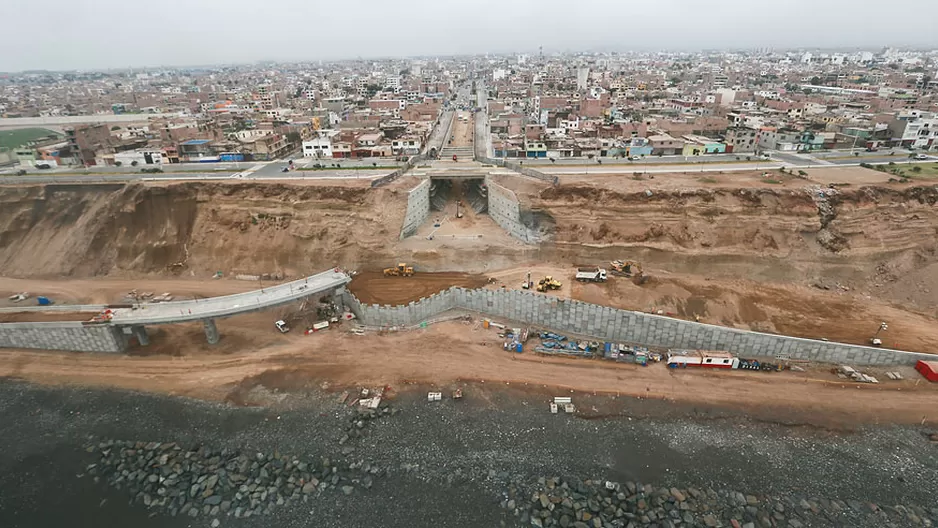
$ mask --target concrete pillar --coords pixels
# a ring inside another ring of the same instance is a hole
[[[203,321],[204,329],[207,340],[209,344],[217,344],[219,341],[219,335],[214,319],[205,319]]]
[[[150,343],[149,339],[148,334],[144,326],[139,325],[132,327],[132,333],[138,342],[142,346],[146,346]]]

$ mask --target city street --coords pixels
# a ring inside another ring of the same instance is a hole
[[[0,175],[0,184],[37,184],[60,183],[124,183],[136,181],[209,181],[258,180],[272,181],[277,180],[316,180],[339,179],[375,179],[388,174],[390,171],[386,169],[334,170],[310,171],[292,171],[284,174],[278,170],[274,171],[260,171],[253,173],[167,173],[145,174],[138,173],[126,174],[93,174],[87,175],[43,173],[23,176],[9,175]]]

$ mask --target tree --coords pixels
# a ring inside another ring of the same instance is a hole
[[[131,166],[135,167],[139,164],[137,160],[135,160],[131,162]]]
[[[286,139],[291,143],[299,143],[301,140],[301,136],[299,132],[291,131],[293,132],[288,132],[286,135]]]
[[[122,162],[120,161],[116,161],[115,160],[114,165],[118,167],[122,166]]]
[[[113,125],[110,130],[112,131],[116,131],[121,129],[121,127],[117,125]]]

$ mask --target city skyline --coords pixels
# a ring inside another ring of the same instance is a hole
[[[257,10],[252,4],[208,2],[194,4],[173,0],[163,3],[161,12],[184,14],[167,20],[156,18],[152,27],[139,22],[144,14],[134,5],[106,0],[94,3],[94,10],[70,7],[70,22],[38,37],[34,26],[10,26],[0,37],[0,47],[13,50],[34,39],[27,52],[0,56],[0,71],[11,72],[34,70],[88,70],[254,63],[260,61],[303,62],[396,57],[467,55],[534,52],[540,47],[552,52],[754,49],[923,47],[938,47],[938,4],[924,0],[909,0],[902,10],[879,10],[872,14],[873,4],[834,0],[821,4],[800,0],[787,3],[784,10],[758,11],[742,0],[720,0],[702,10],[699,4],[682,0],[669,0],[622,9],[619,4],[604,0],[585,1],[573,6],[555,1],[499,3],[489,0],[443,8],[425,0],[416,0],[408,9],[356,0],[345,3],[343,13],[330,12],[326,3],[277,0],[264,5],[271,19],[284,21],[253,23],[258,19],[245,16]],[[45,11],[63,11],[62,0],[41,0],[39,8]]]

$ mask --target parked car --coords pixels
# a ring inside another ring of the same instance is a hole
[[[928,160],[929,158],[929,156],[925,154],[918,154],[916,155],[915,156],[915,160]]]

